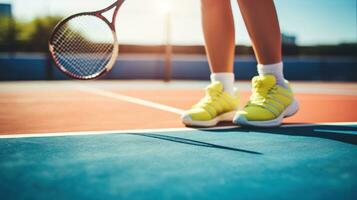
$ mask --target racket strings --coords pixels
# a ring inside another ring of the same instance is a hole
[[[58,46],[58,50],[61,60],[69,66],[79,66],[77,67],[73,67],[73,70],[80,74],[92,74],[96,72],[96,65],[104,66],[100,61],[105,62],[106,60],[100,59],[93,59],[97,57],[102,58],[107,53],[112,50],[102,45],[96,45],[97,50],[93,50],[92,46],[81,37],[75,38],[79,40],[74,41],[70,40],[74,45],[66,45],[66,40],[63,39],[67,36],[69,38],[73,38],[76,34],[68,28],[66,28],[64,33],[60,34]],[[90,55],[87,53],[91,53],[91,51],[97,55]],[[82,53],[80,54],[81,59],[78,59],[78,53]],[[104,51],[102,50],[107,50],[103,53],[98,53]],[[77,48],[81,46],[81,49]],[[82,61],[85,60],[85,62]]]
[[[74,66],[70,69],[72,69],[77,73],[85,75],[88,74],[93,74],[96,69],[98,65],[98,63],[103,59],[97,59],[93,57],[86,53],[82,53],[81,55],[68,53],[62,54],[60,53],[56,55],[58,55],[61,61],[68,65],[65,66]],[[72,48],[71,49],[67,49],[69,52],[78,53],[78,52],[73,51],[77,49]],[[78,44],[79,45],[83,45],[84,48],[88,49],[88,45]],[[97,53],[96,57],[101,56],[101,55]],[[101,67],[104,64],[100,64]],[[102,61],[105,62],[105,61],[106,60]]]
[[[69,73],[77,77],[90,77],[102,72],[106,67],[112,57],[114,49],[114,39],[110,27],[102,20],[94,16],[80,16],[71,19],[60,27],[57,30],[54,34],[51,42],[53,49],[54,58],[61,67]]]

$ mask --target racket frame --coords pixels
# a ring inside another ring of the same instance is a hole
[[[116,17],[120,7],[121,7],[125,0],[117,0],[116,2],[105,8],[100,10],[88,12],[83,12],[72,15],[60,21],[55,27],[52,32],[48,42],[49,48],[50,53],[54,61],[57,68],[64,73],[69,76],[76,79],[84,80],[88,80],[95,79],[100,77],[106,73],[111,70],[116,61],[119,51],[118,39],[117,39],[115,22],[116,24]],[[94,16],[99,18],[105,22],[109,27],[111,29],[114,41],[113,42],[113,53],[110,59],[104,69],[104,70],[90,76],[82,77],[84,76],[78,76],[70,72],[63,66],[58,62],[55,54],[54,49],[52,42],[54,38],[56,32],[65,24],[69,21],[74,18],[78,17],[80,16]],[[113,16],[112,17],[111,22],[105,17],[102,14],[112,9],[114,8]]]

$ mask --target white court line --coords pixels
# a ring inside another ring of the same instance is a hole
[[[94,88],[81,85],[78,85],[77,89],[86,92],[98,95],[123,101],[127,102],[144,106],[153,108],[181,115],[184,111],[180,109],[173,107],[157,103],[133,97],[112,92]]]
[[[201,131],[210,130],[227,130],[240,127],[236,126],[225,126],[223,127],[201,128],[177,128],[155,129],[138,129],[120,130],[98,131],[91,131],[69,132],[65,132],[43,133],[21,134],[0,135],[0,139],[23,138],[31,138],[54,137],[58,137],[75,136],[98,135],[116,134],[139,133],[160,133],[164,132],[167,133],[171,132],[190,131],[196,131],[203,130]],[[357,122],[339,122],[335,123],[325,123],[307,124],[285,125],[281,126],[282,128],[295,127],[307,127],[323,125],[329,125],[333,126],[342,125],[357,125]],[[252,132],[259,132],[259,129],[252,129]]]
[[[176,128],[156,129],[139,129],[119,130],[99,131],[91,131],[71,132],[64,132],[44,133],[23,134],[22,134],[0,135],[0,139],[13,138],[21,138],[42,137],[58,137],[69,136],[90,135],[100,135],[113,134],[134,133],[150,133],[171,132],[183,131],[196,130],[222,130],[232,128],[236,126],[231,126],[227,127],[218,127],[201,129],[189,128]]]
[[[285,128],[292,127],[308,127],[312,126],[325,125],[333,125],[331,126],[336,125],[334,126],[341,125],[339,126],[348,125],[353,125],[353,126],[357,125],[357,122],[332,122],[328,123],[323,123],[307,124],[296,124],[286,125],[280,126]]]

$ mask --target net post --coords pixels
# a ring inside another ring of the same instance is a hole
[[[171,43],[171,13],[167,11],[166,16],[165,28],[166,36],[165,55],[164,75],[164,81],[167,82],[171,81],[172,69],[172,61],[173,47]]]

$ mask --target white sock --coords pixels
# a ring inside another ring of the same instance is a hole
[[[288,85],[286,84],[283,72],[283,63],[281,62],[278,63],[265,65],[266,64],[258,64],[258,67],[257,65],[259,75],[267,75],[269,74],[275,76],[277,83],[277,85],[287,88],[288,88]]]
[[[210,77],[212,82],[217,81],[221,82],[223,85],[223,87],[224,91],[234,96],[234,84],[235,80],[234,73],[212,73]]]

